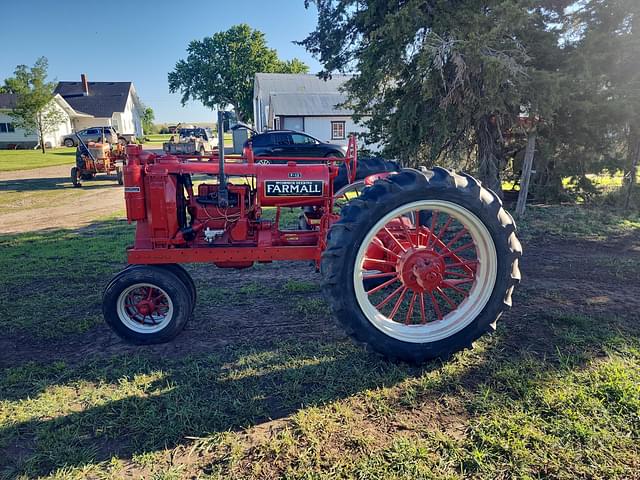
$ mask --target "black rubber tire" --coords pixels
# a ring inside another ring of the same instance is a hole
[[[188,272],[181,265],[177,264],[160,264],[159,267],[164,268],[172,272],[182,280],[182,282],[186,285],[190,292],[192,306],[191,313],[193,313],[197,299],[197,289],[195,284],[192,278]]]
[[[118,167],[116,170],[116,176],[117,184],[121,186],[122,186],[124,182],[123,179],[123,173],[122,169]]]
[[[72,167],[70,173],[70,178],[73,185],[76,188],[81,186],[81,184],[78,179],[78,168],[76,167]]]
[[[505,310],[511,306],[512,291],[521,278],[518,263],[523,251],[516,235],[516,226],[511,216],[503,209],[499,196],[484,188],[472,176],[456,174],[442,168],[435,168],[431,173],[407,169],[376,182],[342,209],[341,219],[331,227],[328,237],[328,245],[322,255],[321,268],[323,279],[323,290],[337,318],[350,336],[357,342],[362,343],[388,358],[417,363],[436,358],[445,359],[453,353],[466,348],[471,348],[473,342],[486,332],[495,330],[496,321]],[[367,233],[381,217],[402,205],[425,199],[445,200],[464,207],[481,220],[488,230],[496,247],[497,257],[497,274],[495,286],[485,307],[475,319],[460,331],[444,339],[428,343],[408,343],[384,334],[366,318],[356,299],[353,283],[354,264],[358,249]]]
[[[76,146],[76,144],[74,140],[69,138],[67,139],[65,139],[63,143],[65,147],[72,147]]]
[[[192,294],[188,285],[172,270],[154,265],[137,265],[125,269],[117,274],[108,284],[103,295],[103,315],[107,324],[113,329],[116,334],[129,343],[140,345],[164,343],[173,339],[182,331],[191,315],[193,309]],[[120,295],[126,288],[137,283],[150,283],[163,289],[172,300],[174,313],[167,326],[158,332],[144,333],[133,331],[119,318],[117,311],[117,303]]]
[[[191,313],[193,313],[197,299],[197,288],[190,274],[180,264],[154,264],[153,267],[163,268],[170,271],[180,278],[180,279],[187,287],[190,293],[192,307],[191,308]],[[130,264],[124,269],[143,268],[149,266],[143,264]]]
[[[379,157],[367,157],[365,158],[358,158],[355,181],[362,180],[371,175],[379,173],[392,172],[400,171],[400,166],[394,161],[385,160]],[[346,165],[342,163],[339,168],[338,174],[333,183],[334,192],[336,192],[348,184]]]

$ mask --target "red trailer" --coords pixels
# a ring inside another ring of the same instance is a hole
[[[522,251],[511,216],[504,210],[498,197],[470,176],[439,168],[428,170],[400,169],[372,172],[378,164],[358,157],[355,139],[350,138],[347,158],[282,158],[284,164],[263,164],[248,151],[241,156],[210,155],[197,159],[143,152],[138,145],[128,145],[124,173],[125,195],[128,221],[137,223],[134,242],[127,252],[129,266],[112,279],[104,293],[103,310],[106,321],[125,340],[139,344],[166,342],[176,337],[192,314],[196,293],[192,280],[180,264],[193,262],[210,263],[221,268],[250,268],[254,263],[287,260],[313,261],[321,273],[323,289],[335,315],[349,335],[386,356],[416,362],[446,356],[469,345],[482,334],[495,328],[496,319],[511,305],[511,294],[520,277],[518,264]],[[303,211],[301,225],[293,230],[280,227],[280,210],[294,207]],[[207,180],[195,187],[193,176],[206,175]],[[265,209],[275,209],[274,219],[264,219]]]

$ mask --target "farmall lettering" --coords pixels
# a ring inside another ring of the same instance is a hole
[[[323,196],[323,182],[318,180],[267,180],[265,183],[265,196],[292,196],[296,197],[300,196],[304,197],[311,196]]]

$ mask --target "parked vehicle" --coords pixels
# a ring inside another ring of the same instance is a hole
[[[322,141],[307,134],[292,130],[275,130],[263,133],[255,134],[244,144],[245,148],[251,148],[255,157],[316,157],[320,158],[329,157],[345,158],[347,147]],[[285,163],[282,161],[271,161],[262,159],[258,162],[263,163]]]
[[[99,173],[105,173],[109,175],[115,174],[117,183],[123,186],[123,172],[122,167],[125,157],[125,147],[121,144],[117,142],[112,144],[108,143],[96,143],[92,142],[86,143],[80,137],[76,137],[76,141],[78,145],[76,152],[76,166],[72,167],[70,174],[71,181],[74,187],[82,187],[81,180],[91,180]]]
[[[135,141],[135,134],[119,134],[112,126],[105,126],[101,127],[91,127],[72,134],[65,135],[63,138],[63,145],[67,147],[77,147],[79,144],[76,134],[80,137],[84,143],[94,142],[97,143],[104,141],[112,145],[118,143],[124,146]]]
[[[163,151],[169,154],[188,155],[204,155],[213,151],[217,144],[217,138],[210,128],[180,128],[177,135],[175,135],[167,142],[163,143]]]

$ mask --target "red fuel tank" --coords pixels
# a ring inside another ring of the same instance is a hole
[[[256,173],[258,189],[259,201],[262,206],[285,206],[289,204],[304,203],[304,205],[321,205],[329,192],[329,167],[325,164],[310,164],[291,162],[287,164],[279,165],[270,164],[266,165],[256,165]]]

